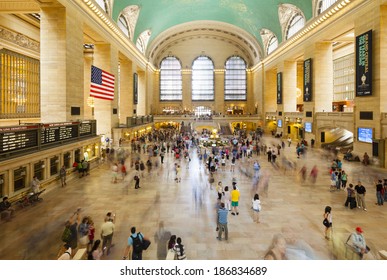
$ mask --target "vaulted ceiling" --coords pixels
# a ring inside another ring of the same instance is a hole
[[[302,12],[307,22],[313,15],[313,4],[316,0],[286,0],[286,2],[279,0],[156,0],[113,0],[111,12],[112,18],[117,21],[121,13],[126,8],[130,6],[139,6],[139,12],[132,39],[134,43],[142,32],[149,30],[151,35],[149,39],[148,46],[154,41],[165,41],[165,39],[159,37],[173,36],[174,30],[178,30],[177,26],[190,26],[193,31],[197,22],[198,28],[203,28],[203,22],[213,22],[218,26],[227,26],[222,31],[230,32],[241,36],[255,47],[255,52],[262,52],[264,45],[261,35],[261,30],[268,30],[273,32],[277,37],[280,44],[282,40],[283,31],[280,20],[279,7],[283,4],[292,5]],[[148,50],[148,57],[152,55]],[[245,49],[252,48],[248,45]],[[248,33],[248,37],[243,35]]]

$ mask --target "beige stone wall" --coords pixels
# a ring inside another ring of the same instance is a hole
[[[41,12],[41,28],[40,32],[41,36],[40,40],[41,46],[41,108],[44,108],[41,113],[41,118],[42,122],[58,122],[66,120],[67,116],[66,107],[67,109],[67,91],[66,87],[67,79],[67,65],[66,56],[67,52],[66,33],[66,9],[62,8],[42,7]]]
[[[94,116],[97,121],[97,134],[103,134],[110,138],[111,138],[111,129],[114,124],[114,126],[118,125],[118,115],[113,115],[112,112],[113,108],[117,108],[114,103],[117,102],[117,86],[115,86],[115,101],[104,100],[102,99],[94,98],[95,110]],[[111,45],[105,44],[96,44],[95,47],[93,61],[93,65],[110,73],[115,75],[117,84],[118,68],[118,53]]]
[[[120,95],[118,108],[119,112],[119,124],[126,124],[126,118],[133,115],[133,83],[132,62],[127,59],[120,59]]]
[[[265,72],[264,81],[264,85],[263,104],[264,108],[263,113],[270,112],[275,112],[277,109],[276,91],[277,79],[277,70],[275,69],[271,69]]]

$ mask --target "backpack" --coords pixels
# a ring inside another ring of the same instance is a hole
[[[69,227],[66,227],[63,232],[62,234],[62,238],[61,238],[63,242],[67,243],[66,244],[70,242],[72,233]]]
[[[133,248],[133,252],[137,254],[141,253],[143,249],[142,246],[142,240],[140,238],[140,234],[139,232],[135,238],[132,237],[134,236],[131,236],[131,237],[133,241],[133,245],[132,243]]]

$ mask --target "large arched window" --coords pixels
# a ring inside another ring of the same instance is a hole
[[[338,1],[336,0],[319,0],[317,4],[317,15],[318,15],[322,13],[326,10],[336,2]]]
[[[289,22],[289,23],[286,34],[286,39],[288,39],[298,32],[298,31],[304,27],[305,23],[305,18],[300,14],[295,14],[291,19]]]
[[[214,100],[214,65],[212,61],[209,57],[205,56],[200,56],[194,60],[192,68],[192,101],[210,100]]]
[[[108,11],[108,5],[106,0],[96,0],[97,4],[105,11],[105,13],[109,14]]]
[[[129,28],[128,23],[125,16],[121,14],[118,20],[118,23],[117,23],[119,27],[124,33],[126,35],[129,37]]]
[[[182,84],[181,63],[176,57],[170,56],[163,59],[160,65],[160,101],[182,100]]]
[[[267,53],[268,55],[274,51],[276,48],[277,50],[278,44],[278,40],[276,36],[274,34],[270,39],[268,44],[267,47]]]
[[[246,100],[247,85],[246,64],[242,58],[238,56],[232,56],[226,61],[225,68],[225,93],[224,100]]]
[[[149,39],[151,35],[151,31],[149,30],[145,30],[147,31],[142,32],[138,38],[136,43],[136,47],[144,54],[145,54],[146,49]]]

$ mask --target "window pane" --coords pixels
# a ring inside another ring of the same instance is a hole
[[[318,10],[317,14],[321,14],[322,13],[335,3],[338,0],[320,0],[318,4]]]
[[[194,62],[192,68],[192,100],[196,101],[205,100],[214,100],[214,67],[213,63],[211,59],[205,56],[199,56]]]
[[[0,97],[1,101],[0,112],[0,118],[19,118],[40,117],[40,78],[39,61],[17,53],[4,49],[0,50]]]
[[[305,24],[305,20],[301,15],[297,14],[291,20],[288,29],[286,39],[288,39],[298,32],[299,30],[303,28]]]
[[[225,100],[246,100],[247,85],[246,78],[246,65],[245,61],[241,58],[237,56],[233,56],[227,60],[226,64],[225,81]]]
[[[267,48],[267,54],[269,54],[273,52],[278,46],[278,41],[277,37],[273,36],[270,40]]]
[[[174,57],[167,57],[161,62],[160,71],[160,100],[163,101],[178,100],[182,100],[182,80],[181,67],[180,63],[178,59]]]

